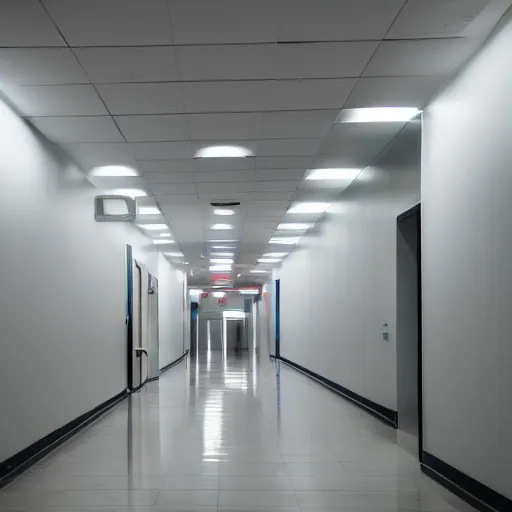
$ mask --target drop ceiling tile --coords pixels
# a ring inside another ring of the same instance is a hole
[[[191,143],[187,141],[180,141],[176,142],[149,142],[133,143],[129,145],[131,147],[135,156],[139,160],[172,160],[191,159],[193,155]]]
[[[489,0],[465,0],[461,1],[431,0],[427,2],[423,0],[409,0],[404,7],[386,35],[386,39],[417,39],[451,37],[463,36],[465,30],[483,10],[489,4]]]
[[[144,173],[143,176],[144,180],[149,184],[161,184],[184,183],[195,183],[194,172],[183,172],[161,173]]]
[[[191,139],[199,140],[212,139],[222,140],[243,139],[258,139],[260,134],[262,117],[261,113],[227,113],[223,114],[189,114],[187,116]]]
[[[191,159],[185,159],[181,160],[138,160],[138,168],[144,173],[148,172],[163,173],[182,172],[186,171],[193,172],[195,169],[195,161]]]
[[[91,143],[96,142],[124,142],[123,138],[117,127],[111,117],[107,116],[90,117],[70,117],[47,117],[31,118],[30,122],[45,135],[56,142],[64,143],[87,142]]]
[[[196,194],[196,187],[194,183],[179,183],[157,184],[152,183],[148,185],[150,189],[154,194],[155,196],[164,195],[169,195]]]
[[[147,142],[170,141],[186,141],[189,139],[187,122],[185,115],[175,114],[177,115],[156,115],[118,116],[114,119],[128,142]]]
[[[292,169],[301,168],[307,168],[312,164],[313,158],[312,156],[273,156],[269,157],[256,157],[256,169],[284,169],[288,168]]]
[[[217,171],[195,172],[195,178],[197,183],[223,183],[246,182],[254,181],[255,177],[255,170],[241,170],[239,171]]]
[[[305,171],[304,169],[269,169],[265,170],[261,169],[257,169],[255,173],[255,181],[292,181],[296,182],[300,181],[304,177]]]
[[[94,83],[143,82],[174,81],[179,80],[174,48],[169,46],[155,46],[151,47],[112,47],[90,48],[74,48],[73,51],[90,79]]]
[[[258,111],[265,110],[269,94],[270,82],[266,81],[222,81],[220,82],[182,82],[181,85],[183,92],[187,112],[195,113],[208,112],[237,112]]]
[[[184,103],[179,83],[123,83],[121,84],[102,84],[96,86],[98,91],[105,103],[111,114],[115,115],[134,114],[158,114],[181,113],[185,111]]]
[[[229,183],[197,183],[197,190],[199,194],[216,194],[220,193],[224,194],[229,193],[236,193],[251,192],[253,189],[252,182],[234,182]]]
[[[271,83],[269,98],[266,104],[266,110],[297,110],[341,108],[358,80],[351,78],[349,79],[319,79],[297,80],[276,80]]]
[[[71,51],[67,48],[0,48],[0,81],[7,84],[26,85],[49,85],[90,83],[90,82]]]
[[[307,155],[314,155],[318,150],[323,139],[319,138],[306,139],[264,139],[259,141],[258,146],[258,157],[269,156],[290,156],[294,155],[298,156]]]
[[[70,46],[120,46],[159,45],[172,44],[170,24],[165,0],[73,0],[44,0],[44,4],[63,35]]]
[[[410,76],[445,75],[453,73],[458,67],[462,65],[481,43],[475,40],[455,39],[426,39],[424,40],[383,41],[365,71],[363,76],[367,77],[388,76]]]
[[[261,181],[255,182],[251,184],[251,190],[255,192],[292,192],[296,190],[300,182],[298,179],[294,181]]]
[[[176,47],[176,53],[181,79],[185,81],[190,80],[237,80],[274,78],[274,58],[275,44],[262,44],[260,45],[221,45]]]
[[[135,161],[132,150],[127,143],[85,143],[67,144],[63,145],[64,148],[77,163],[87,172],[95,167],[109,165],[126,165],[135,169],[138,167]]]
[[[224,170],[229,171],[240,171],[254,169],[256,163],[254,158],[211,158],[207,159],[196,159],[195,162],[196,169],[199,171],[220,171]]]
[[[318,138],[323,137],[327,134],[339,111],[337,110],[312,110],[308,111],[268,112],[263,115],[263,120],[261,134],[262,138],[302,138]]]
[[[103,190],[110,190],[122,188],[133,188],[145,190],[147,193],[148,187],[143,179],[139,177],[110,177],[89,176],[89,181],[96,187]]]
[[[375,51],[379,43],[375,41],[367,42],[315,43],[280,44],[276,45],[275,66],[275,78],[324,78],[359,77]]]
[[[40,116],[89,115],[109,115],[100,98],[92,85],[55,85],[50,86],[17,86],[4,89],[10,99],[24,116]]]
[[[169,3],[174,40],[175,44],[198,44],[275,42],[277,35],[277,21],[276,0],[260,0],[256,2],[252,0],[217,0],[213,2],[209,0],[170,0]]]
[[[42,46],[46,47],[59,46],[66,46],[66,43],[60,35],[39,1],[35,0],[25,0],[23,1],[16,0],[12,1],[4,1],[0,3],[0,47],[27,47]]]
[[[424,76],[418,77],[404,76],[402,77],[389,77],[361,78],[351,94],[344,108],[360,108],[382,106],[406,106],[422,108],[428,101],[442,86],[446,80],[446,76]]]
[[[299,41],[354,40],[378,40],[383,38],[394,19],[404,4],[404,0],[317,0],[313,2],[309,0],[284,0],[280,1],[282,19],[278,36],[278,41]]]
[[[253,201],[290,201],[293,195],[293,192],[289,191],[283,192],[254,192],[250,194],[250,199]]]

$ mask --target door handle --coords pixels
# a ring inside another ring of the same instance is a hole
[[[147,350],[141,347],[135,347],[134,350],[136,353],[137,357],[139,357],[143,354],[145,354],[147,358],[148,357],[148,353]]]

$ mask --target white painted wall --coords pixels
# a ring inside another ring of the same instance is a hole
[[[509,15],[500,26],[498,32],[449,86],[429,106],[425,114],[422,190],[423,220],[423,310],[425,447],[427,451],[507,497],[512,499],[512,398],[512,348],[511,333],[512,291],[512,199],[512,19]]]
[[[78,168],[32,131],[7,105],[0,101],[0,315],[1,337],[0,376],[0,461],[5,459],[122,391],[126,386],[126,294],[125,243],[133,244],[134,256],[146,264],[150,272],[158,276],[157,256],[145,237],[129,224],[96,223],[93,219],[93,196],[99,192],[91,186]]]
[[[185,276],[183,272],[171,266],[166,257],[159,253],[158,265],[159,267],[159,285],[160,289],[159,298],[159,333],[160,355],[160,369],[179,358],[184,353],[184,296]]]
[[[277,273],[281,280],[281,356],[301,365],[381,405],[397,410],[395,325],[396,311],[396,217],[419,202],[420,192],[419,154],[420,129],[419,122],[410,125],[398,136],[390,151],[376,167],[367,168],[331,208],[314,234],[305,236],[298,250],[291,254]],[[390,341],[382,341],[381,328],[386,321],[389,325]]]

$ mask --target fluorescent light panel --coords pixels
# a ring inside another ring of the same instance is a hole
[[[262,258],[282,258],[287,256],[289,254],[286,252],[274,252],[270,253],[267,253],[263,254]]]
[[[282,223],[277,226],[277,230],[292,230],[303,231],[311,228],[314,224],[310,223]]]
[[[169,233],[161,233],[160,232],[159,237],[171,237],[171,234]]]
[[[218,239],[214,240],[210,240],[207,242],[212,243],[234,243],[238,241],[239,240],[233,239]]]
[[[265,274],[263,273],[267,273],[271,272],[267,270],[254,269],[249,271],[251,272],[249,273],[260,273]]]
[[[345,109],[341,111],[336,120],[337,123],[358,123],[381,122],[406,122],[412,119],[422,111],[414,107],[376,107],[374,108],[365,108]]]
[[[354,180],[360,172],[360,169],[346,168],[320,168],[318,169],[311,169],[307,175],[305,179],[308,180]]]
[[[163,254],[167,255],[165,256],[176,257],[184,257],[184,254],[181,252],[168,252]]]
[[[233,226],[231,224],[217,223],[218,224],[213,224],[211,227],[212,230],[229,230],[233,229]]]
[[[231,265],[222,265],[218,264],[220,265],[212,265],[209,267],[209,271],[214,272],[220,272],[227,271],[231,271]]]
[[[300,237],[273,237],[269,240],[269,244],[294,245],[300,240]]]
[[[130,177],[139,176],[136,170],[130,167],[124,166],[109,165],[107,166],[100,166],[93,169],[90,173],[91,176],[100,177]]]
[[[299,202],[291,206],[287,213],[295,214],[312,213],[322,213],[326,211],[330,207],[332,203],[320,202]]]
[[[220,145],[210,146],[199,149],[195,154],[195,158],[244,158],[252,156],[252,153],[246,148],[240,146]]]
[[[211,255],[212,256],[230,257],[233,257],[234,255],[234,253],[232,252],[212,252]]]
[[[170,244],[174,244],[175,242],[174,240],[162,239],[154,239],[153,238],[152,243],[156,245]]]
[[[257,261],[260,263],[276,263],[281,262],[281,259],[275,258],[259,258]]]
[[[232,264],[234,260],[229,258],[211,258],[210,261],[210,263],[219,264]]]
[[[235,214],[235,211],[231,209],[227,209],[217,208],[219,209],[214,209],[214,213],[215,215],[224,216],[230,216]]]
[[[229,246],[212,246],[213,249],[235,249],[235,247]]]
[[[169,229],[167,225],[165,224],[138,224],[139,227],[145,230],[150,231],[168,230]]]
[[[147,196],[147,193],[143,190],[139,189],[127,188],[123,188],[121,189],[116,189],[111,192],[113,193],[111,194],[131,197],[133,199],[137,197],[142,197]]]

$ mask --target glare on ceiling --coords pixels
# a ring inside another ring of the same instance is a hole
[[[152,231],[167,230],[169,229],[167,225],[165,224],[138,224],[139,227],[145,230]]]
[[[184,257],[184,254],[181,252],[168,252],[163,254],[167,255],[165,256],[176,257]]]
[[[243,147],[239,146],[228,146],[230,145],[222,146],[219,145],[215,146],[210,146],[203,148],[197,151],[194,157],[197,158],[244,158],[252,156],[252,152]]]
[[[169,233],[160,233],[159,236],[162,237],[171,237],[171,234]]]
[[[249,271],[252,273],[269,273],[269,271],[268,270],[264,270],[254,269]]]
[[[346,168],[321,168],[317,169],[311,169],[304,179],[308,180],[354,180],[360,172],[360,169]]]
[[[297,244],[299,242],[300,238],[301,237],[273,237],[269,240],[269,244],[293,245]]]
[[[272,253],[267,253],[263,254],[263,258],[282,258],[288,255],[288,253],[286,252],[270,252]]]
[[[156,245],[170,244],[174,244],[175,242],[174,240],[164,239],[154,239],[153,238],[152,243]]]
[[[340,112],[336,121],[338,123],[357,123],[380,122],[406,122],[412,119],[422,111],[413,107],[376,107],[374,108],[363,108],[345,109]]]
[[[208,240],[209,243],[234,243],[238,241],[239,240],[233,239],[216,239],[214,240]]]
[[[276,263],[281,262],[281,259],[277,258],[259,258],[257,261],[260,263]]]
[[[286,212],[291,214],[314,213],[322,213],[326,211],[331,205],[331,203],[321,202],[300,202],[295,204]]]
[[[296,230],[301,231],[306,230],[312,227],[314,225],[310,223],[282,223],[277,226],[277,230]]]
[[[231,265],[212,265],[209,267],[209,271],[214,272],[231,271]]]
[[[161,212],[158,207],[152,206],[140,206],[138,212],[139,215],[159,215],[162,213]]]
[[[124,166],[109,165],[96,167],[90,172],[90,176],[103,177],[128,177],[139,176],[136,170],[130,167]]]
[[[231,264],[233,263],[233,259],[229,258],[211,258],[210,261],[210,263],[221,264]]]
[[[211,227],[212,230],[228,230],[233,229],[233,226],[229,224],[217,223],[218,224],[213,224]]]
[[[111,192],[115,195],[127,196],[132,198],[148,196],[146,192],[140,189],[127,188],[124,188],[120,189],[116,189]]]
[[[229,249],[233,250],[236,248],[232,246],[212,246],[213,249]]]
[[[235,211],[231,209],[226,209],[218,208],[213,210],[215,215],[224,216],[230,216],[235,214]]]

